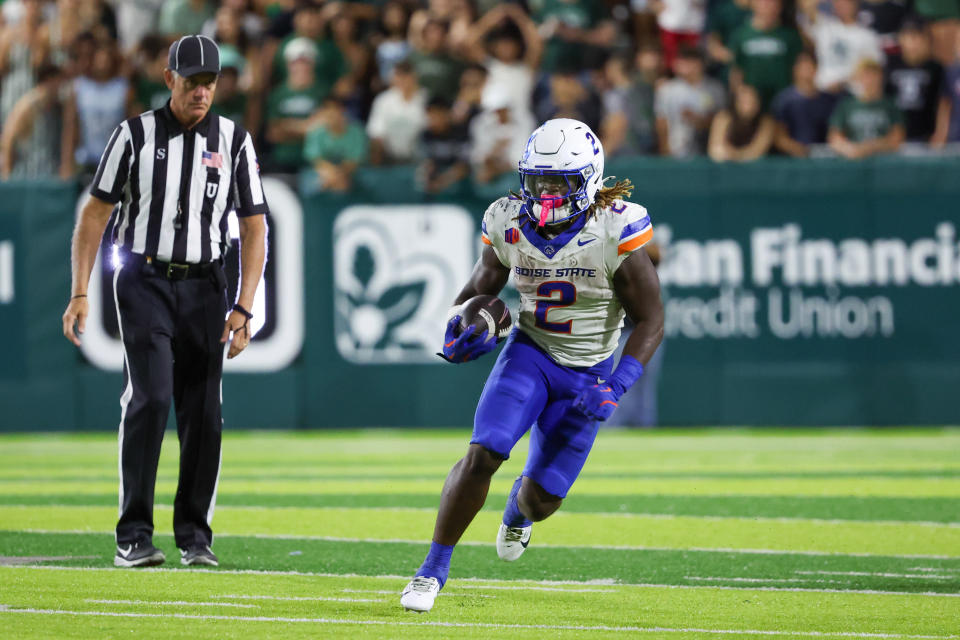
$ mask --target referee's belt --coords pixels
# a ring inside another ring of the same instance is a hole
[[[212,273],[215,267],[220,262],[216,261],[201,263],[182,263],[164,262],[148,256],[144,257],[145,263],[152,267],[155,274],[170,280],[180,280],[207,277]]]

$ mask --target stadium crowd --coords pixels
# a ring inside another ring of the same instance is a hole
[[[163,105],[169,94],[162,79],[169,45],[184,34],[208,34],[220,44],[222,68],[213,110],[240,122],[256,136],[264,172],[294,173],[313,167],[322,189],[349,191],[354,170],[363,165],[417,164],[418,184],[427,192],[439,192],[467,177],[482,185],[514,171],[527,137],[538,122],[555,117],[579,118],[600,134],[607,155],[709,156],[717,161],[747,161],[768,155],[864,157],[882,153],[938,153],[960,141],[960,0],[529,0],[515,3],[490,0],[375,0],[368,2],[322,2],[302,0],[55,0],[4,0],[0,6],[0,178],[84,177],[93,171],[114,127],[125,118]]]

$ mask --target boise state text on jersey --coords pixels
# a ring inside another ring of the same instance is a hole
[[[537,233],[536,225],[523,209],[524,203],[518,199],[503,197],[491,204],[485,213],[482,228],[482,241],[493,249],[501,263],[510,269],[521,298],[518,326],[559,364],[574,367],[589,367],[608,358],[615,350],[625,314],[613,288],[613,276],[625,259],[652,239],[653,227],[646,209],[634,203],[619,201],[591,216],[580,215],[569,228],[554,238],[548,239]]]

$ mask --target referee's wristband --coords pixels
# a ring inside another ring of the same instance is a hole
[[[235,303],[231,309],[240,313],[248,320],[253,319],[253,314],[246,309],[241,305],[239,303]]]

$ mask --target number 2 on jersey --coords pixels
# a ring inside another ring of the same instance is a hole
[[[572,325],[572,319],[559,323],[549,322],[547,317],[550,310],[569,306],[575,303],[577,295],[576,288],[572,283],[564,281],[551,281],[540,284],[537,291],[537,295],[544,299],[537,300],[535,311],[535,326],[546,331],[570,334]],[[558,292],[560,297],[555,297]]]

